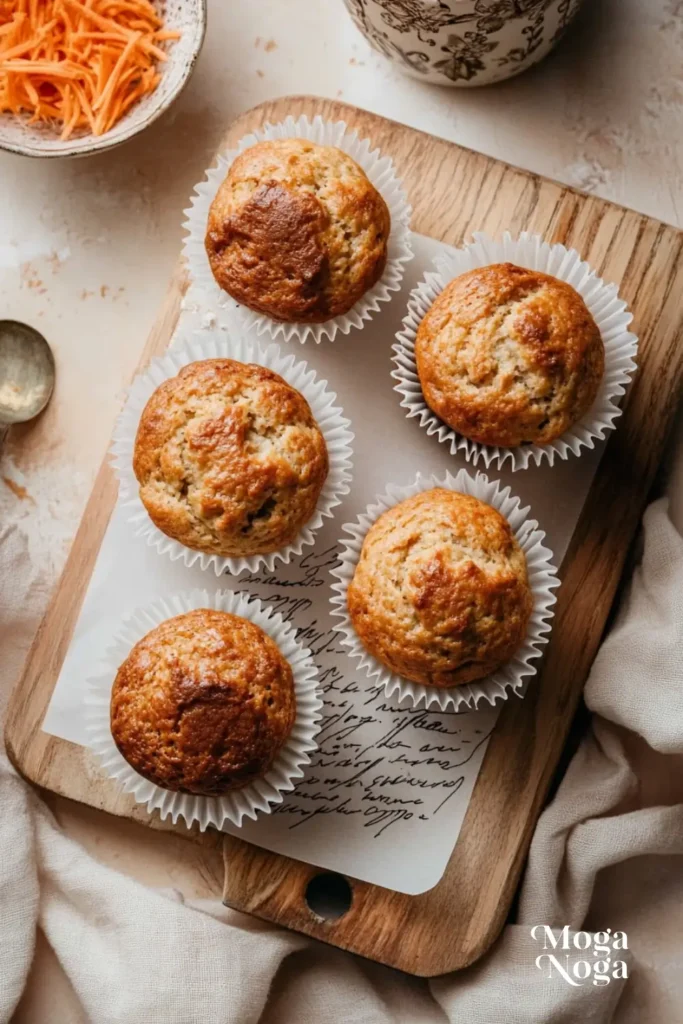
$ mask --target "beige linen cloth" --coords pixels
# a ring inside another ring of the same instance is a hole
[[[540,818],[532,844],[517,915],[488,954],[468,970],[428,982],[404,976],[223,908],[219,903],[187,904],[178,892],[153,891],[95,861],[58,829],[49,811],[3,760],[0,769],[0,1021],[9,1021],[25,987],[37,946],[52,967],[30,983],[48,985],[56,970],[68,977],[69,1008],[50,1009],[50,998],[42,998],[35,1024],[158,1024],[385,1024],[450,1021],[454,1024],[566,1024],[615,1021],[621,1024],[676,1024],[683,1021],[683,623],[683,508],[672,518],[665,497],[652,504],[644,517],[643,554],[615,625],[601,648],[585,692],[593,721],[555,797]],[[589,982],[576,987],[534,965],[540,950],[528,933],[533,924],[627,931],[629,977],[598,988]]]

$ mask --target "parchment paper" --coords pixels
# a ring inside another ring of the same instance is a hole
[[[437,885],[455,845],[498,710],[489,706],[458,714],[403,708],[386,700],[349,660],[331,626],[329,568],[334,562],[342,524],[352,519],[391,482],[409,483],[418,471],[438,473],[468,465],[405,417],[391,379],[391,346],[405,310],[409,291],[428,267],[433,256],[447,247],[415,234],[416,259],[408,267],[403,292],[363,330],[319,346],[290,343],[298,358],[309,360],[319,375],[329,380],[356,434],[351,493],[319,534],[314,548],[297,560],[274,571],[216,579],[214,574],[164,559],[132,534],[119,507],[113,514],[43,727],[47,732],[84,745],[82,697],[86,678],[96,669],[101,652],[124,613],[161,595],[198,586],[224,586],[253,593],[269,602],[295,624],[317,660],[325,703],[319,750],[299,787],[272,813],[231,832],[262,847],[404,893],[417,894]],[[538,521],[560,566],[602,450],[598,449],[555,466],[500,473]],[[176,337],[190,329],[216,330],[214,312],[206,307],[200,294],[190,292]]]

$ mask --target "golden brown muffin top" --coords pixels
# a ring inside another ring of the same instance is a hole
[[[368,531],[347,596],[350,618],[363,645],[377,659],[402,677],[427,686],[450,687],[484,678],[510,659],[524,639],[532,606],[525,556],[504,516],[479,499],[438,487],[405,500],[382,514]]]
[[[526,443],[547,444],[565,432],[589,410],[596,396],[604,370],[604,348],[599,329],[580,295],[571,286],[551,276],[504,263],[473,270],[452,280],[436,299],[419,326],[415,347],[418,371],[426,403],[445,422],[463,436],[480,443],[508,447]]]
[[[211,206],[206,233],[206,251],[217,284],[240,303],[278,320],[293,322],[322,322],[348,311],[380,278],[385,267],[391,218],[385,201],[356,162],[339,149],[297,138],[259,142],[236,157]]]
[[[241,787],[266,773],[289,735],[297,713],[292,670],[273,640],[259,627],[244,618],[217,610],[199,609],[162,622],[135,645],[117,672],[111,696],[111,731],[117,746],[125,760],[142,776],[164,789],[202,795],[217,795]]]
[[[140,487],[140,497],[156,527],[191,549],[226,556],[244,556],[275,551],[292,542],[313,514],[329,469],[326,443],[304,396],[280,376],[266,368],[229,359],[210,359],[192,363],[158,387],[142,412],[135,443],[133,468]]]

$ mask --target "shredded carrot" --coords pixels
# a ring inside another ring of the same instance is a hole
[[[110,130],[136,102],[156,89],[161,77],[157,72],[157,64],[168,59],[163,45],[180,39],[180,32],[164,29],[161,14],[149,0],[0,0],[0,113],[29,114],[28,123],[48,123],[58,130],[62,139],[67,139],[76,131],[87,131],[99,136]]]

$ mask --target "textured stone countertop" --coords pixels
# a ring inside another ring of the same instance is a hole
[[[165,292],[181,239],[181,210],[231,118],[261,101],[281,94],[310,93],[339,98],[683,226],[683,2],[679,0],[587,0],[579,21],[554,55],[516,80],[483,90],[466,91],[427,86],[403,76],[371,50],[351,23],[340,0],[209,0],[209,36],[190,86],[169,114],[138,139],[110,153],[78,161],[32,161],[0,153],[0,306],[3,316],[26,320],[42,330],[56,349],[59,390],[49,412],[33,427],[12,432],[0,466],[0,609],[3,653],[2,708],[64,559],[107,442],[120,397]],[[96,813],[53,801],[61,821],[99,856],[153,884],[181,888],[187,895],[206,896],[220,892],[221,868],[218,852],[194,849],[178,857],[177,841],[117,822],[115,828]]]

